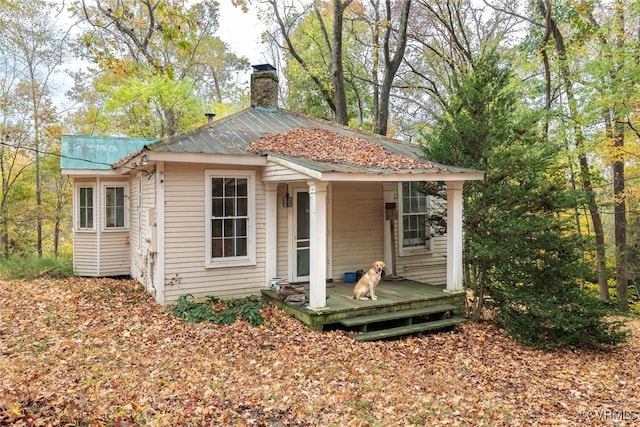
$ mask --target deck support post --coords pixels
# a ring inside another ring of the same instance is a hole
[[[446,183],[447,197],[447,279],[445,292],[450,293],[464,293],[463,278],[463,185],[464,181],[451,181]]]
[[[269,286],[271,279],[277,277],[277,209],[278,205],[277,190],[277,183],[269,182],[265,184],[266,196],[266,251],[265,284],[264,282],[265,288]]]
[[[326,307],[327,251],[326,245],[327,225],[327,189],[328,183],[317,181],[308,181],[309,190],[310,228],[310,285],[309,307],[316,310],[321,309]]]

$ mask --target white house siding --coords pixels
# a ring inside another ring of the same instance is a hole
[[[397,275],[417,281],[434,285],[446,285],[446,269],[447,265],[446,254],[446,236],[432,238],[431,249],[421,254],[396,257],[396,265]],[[399,238],[396,233],[396,242],[399,242]]]
[[[104,178],[98,180],[96,203],[96,226],[99,233],[98,238],[98,275],[102,277],[130,275],[129,250],[129,228],[122,230],[111,230],[105,231],[104,226],[104,203],[105,199],[104,190],[104,184],[128,185],[128,182],[122,179]],[[125,215],[128,215],[127,221],[130,221],[130,194],[131,188],[129,187],[125,192]]]
[[[333,276],[335,280],[343,280],[345,272],[368,268],[373,260],[384,259],[384,208],[382,188],[381,184],[349,183],[334,183],[332,187],[333,225]],[[400,256],[396,246],[396,270],[398,275],[421,282],[436,285],[446,285],[446,236],[433,238],[430,250],[415,255]],[[395,228],[395,243],[399,242],[398,229],[397,224]]]
[[[384,209],[382,185],[378,183],[332,183],[331,200],[333,224],[332,237],[333,241],[332,252],[332,277],[337,281],[343,281],[345,272],[368,268],[374,260],[384,259]],[[446,284],[446,237],[437,237],[432,240],[431,249],[420,254],[403,257],[396,255],[396,267],[398,275],[429,284],[442,285]],[[280,184],[278,188],[277,251],[277,276],[288,279],[289,265],[288,229],[290,224],[289,217],[292,213],[292,209],[282,207],[282,200],[286,191],[286,184]],[[395,231],[395,242],[398,242],[398,228],[396,224]],[[290,192],[294,184],[289,184]]]
[[[156,289],[154,273],[157,261],[157,253],[154,248],[157,243],[157,234],[152,226],[156,220],[156,196],[153,177],[141,172],[133,176],[129,183],[131,207],[130,216],[130,246],[129,251],[131,276],[142,284],[154,297]],[[142,191],[141,198],[139,192],[141,187]]]
[[[368,268],[374,260],[384,260],[384,208],[382,187],[381,183],[333,183],[332,188],[333,228],[333,278],[338,281],[344,279],[344,273]]]
[[[128,252],[129,235],[128,230],[118,231],[104,231],[103,217],[104,205],[103,182],[125,184],[124,180],[111,178],[95,179],[76,179],[75,184],[93,184],[95,189],[94,221],[95,231],[81,231],[75,230],[75,222],[73,235],[74,241],[73,257],[74,273],[81,276],[117,276],[130,274]],[[74,221],[77,221],[77,212],[74,212]],[[74,209],[78,208],[74,202]]]
[[[257,265],[221,268],[205,268],[205,170],[218,169],[236,171],[238,167],[231,168],[226,167],[167,163],[165,167],[164,175],[165,195],[165,303],[170,304],[183,294],[191,294],[198,297],[213,295],[223,298],[238,297],[257,293],[265,284],[265,273],[265,191],[260,179],[260,173],[256,173],[256,255]]]
[[[95,277],[99,275],[97,261],[98,252],[97,241],[97,236],[96,232],[81,232],[75,231],[73,234],[73,267],[74,273],[80,276],[84,276]]]
[[[141,231],[140,233],[141,221],[139,214],[141,211],[141,207],[139,204],[139,190],[138,186],[139,182],[139,172],[133,175],[129,181],[130,206],[129,233],[129,249],[130,269],[132,278],[142,282],[140,275],[141,271],[140,264],[140,257],[139,255],[141,250],[140,243]]]
[[[73,205],[74,209],[73,215],[73,270],[75,274],[82,276],[95,277],[99,275],[98,264],[98,236],[96,231],[79,231],[76,229],[78,222],[77,213],[77,187],[74,185],[74,201]],[[74,184],[79,185],[96,185],[96,179],[76,178]],[[97,227],[99,219],[98,215],[99,211],[96,206],[95,210],[96,216],[94,224]],[[99,198],[97,193],[98,189],[95,186],[96,195],[95,204],[99,203]]]
[[[100,238],[99,267],[99,272],[100,276],[117,276],[130,274],[129,261],[129,233],[126,229],[125,231],[113,231],[103,232]]]
[[[269,163],[263,170],[263,176],[265,180],[276,177],[281,181],[305,181],[309,179],[308,176],[297,172],[290,169],[274,163]]]
[[[279,184],[278,189],[277,204],[278,208],[277,221],[277,258],[276,269],[278,277],[288,279],[289,263],[288,257],[289,257],[288,235],[289,221],[289,214],[293,209],[283,207],[283,198],[286,194],[287,188],[286,184]]]

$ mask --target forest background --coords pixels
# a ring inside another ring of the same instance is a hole
[[[487,171],[485,181],[465,187],[465,284],[474,291],[473,312],[480,314],[487,290],[498,301],[510,301],[512,287],[526,290],[533,299],[542,283],[589,293],[623,312],[638,308],[640,263],[638,159],[640,136],[640,2],[629,0],[598,1],[506,0],[367,1],[343,0],[321,1],[233,0],[236,8],[258,14],[264,26],[261,62],[275,64],[280,78],[280,104],[285,108],[421,145],[429,159]],[[71,251],[71,185],[59,170],[61,134],[89,134],[163,138],[205,124],[205,113],[215,112],[218,118],[248,106],[249,60],[216,35],[220,24],[220,4],[214,1],[150,0],[127,2],[118,0],[57,2],[0,0],[0,176],[0,255],[4,260],[28,257],[68,257]],[[63,101],[55,84],[63,72],[75,82]]]

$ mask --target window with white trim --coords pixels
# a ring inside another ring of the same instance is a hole
[[[207,197],[206,204],[206,258],[208,267],[215,267],[249,265],[255,264],[255,171],[207,171],[205,189]]]
[[[409,250],[416,249],[424,249],[426,241],[426,220],[428,216],[428,202],[426,194],[419,190],[420,183],[410,182],[402,182],[400,185],[400,225],[400,239],[401,249]]]
[[[105,230],[110,230],[125,229],[127,226],[127,222],[125,204],[125,185],[108,184],[103,185],[104,193],[104,226]]]
[[[92,185],[79,185],[76,187],[77,201],[77,205],[78,207],[76,215],[76,225],[78,230],[94,230],[95,216],[95,187]]]
[[[431,250],[432,237],[445,235],[447,230],[446,219],[447,214],[446,191],[438,182],[401,182],[399,186],[399,222],[400,252],[404,255],[423,253]]]

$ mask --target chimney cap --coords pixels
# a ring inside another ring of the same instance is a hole
[[[268,71],[276,71],[276,69],[273,65],[266,63],[264,64],[252,65],[252,67],[254,71],[254,73]]]

